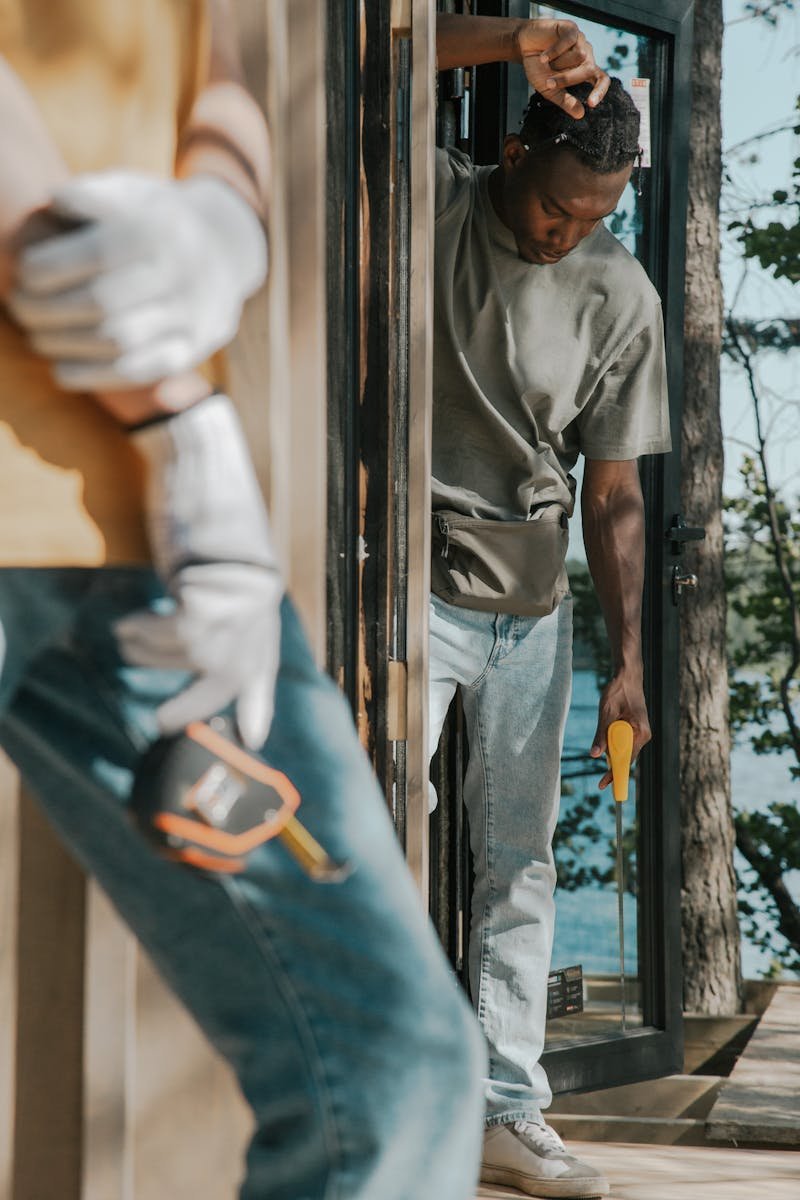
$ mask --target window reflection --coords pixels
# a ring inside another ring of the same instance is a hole
[[[615,808],[609,789],[600,794],[597,783],[604,770],[588,757],[595,729],[600,691],[608,676],[607,642],[600,611],[591,583],[577,520],[573,520],[568,568],[575,602],[575,636],[573,697],[566,731],[562,767],[562,805],[554,847],[558,874],[555,937],[552,964],[554,969],[580,965],[583,975],[583,1011],[552,1019],[548,1023],[548,1049],[558,1044],[622,1031],[622,993],[618,913]],[[628,1029],[641,1023],[638,977],[638,828],[636,786],[632,780],[629,800],[623,807],[623,871],[622,890],[625,973],[625,1024]],[[656,50],[651,39],[581,18],[580,24],[593,47],[596,60],[633,93],[633,80],[651,78]],[[609,229],[647,269],[649,262],[650,169],[635,170],[615,212],[605,221]],[[531,16],[557,18],[571,15],[554,6],[531,4]],[[575,473],[580,483],[582,459]]]

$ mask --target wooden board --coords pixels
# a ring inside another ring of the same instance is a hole
[[[708,1119],[708,1137],[713,1140],[733,1140],[781,1145],[800,1146],[800,988],[789,985],[779,987],[729,1079],[723,1086]]]

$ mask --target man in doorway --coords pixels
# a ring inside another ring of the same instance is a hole
[[[424,913],[343,696],[315,665],[282,583],[257,482],[232,404],[195,369],[234,337],[243,303],[265,278],[269,158],[266,126],[238,71],[232,0],[152,0],[131,5],[0,0],[0,730],[0,744],[16,764],[70,851],[100,884],[236,1077],[252,1112],[254,1129],[240,1193],[242,1200],[322,1200],[471,1200],[477,1168],[483,1046],[474,1016],[456,987]],[[276,840],[259,846],[239,874],[208,873],[159,858],[127,819],[132,781],[153,741],[229,706],[244,742],[291,779],[302,796],[301,820],[330,854],[355,868],[345,881],[324,887],[305,873]]]
[[[618,718],[633,724],[636,755],[651,737],[642,683],[641,611],[644,553],[644,511],[636,459],[670,449],[660,300],[644,271],[602,223],[615,210],[639,154],[639,113],[618,81],[580,72],[577,45],[547,51],[536,22],[441,17],[437,42],[439,70],[499,59],[524,61],[535,90],[519,133],[506,136],[500,165],[478,169],[459,151],[437,151],[433,456],[433,537],[430,672],[432,754],[456,686],[461,686],[470,750],[464,789],[476,873],[469,953],[471,993],[491,1049],[482,1179],[544,1197],[604,1196],[609,1185],[594,1169],[570,1155],[542,1117],[552,1097],[540,1059],[544,1045],[547,982],[553,937],[555,872],[551,845],[560,800],[559,764],[571,684],[571,604],[564,564],[576,485],[570,472],[581,454],[585,457],[582,514],[588,561],[607,626],[615,673],[602,695],[591,756],[604,755],[608,725]]]

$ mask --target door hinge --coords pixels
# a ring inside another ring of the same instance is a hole
[[[405,741],[407,737],[407,662],[397,660],[389,660],[387,676],[387,738],[392,741]]]

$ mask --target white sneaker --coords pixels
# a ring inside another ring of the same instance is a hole
[[[530,1196],[561,1200],[584,1200],[588,1198],[605,1196],[609,1191],[609,1183],[599,1172],[569,1154],[560,1138],[550,1126],[520,1120],[513,1124],[493,1126],[486,1130],[480,1180],[484,1183],[496,1183],[514,1187]]]

